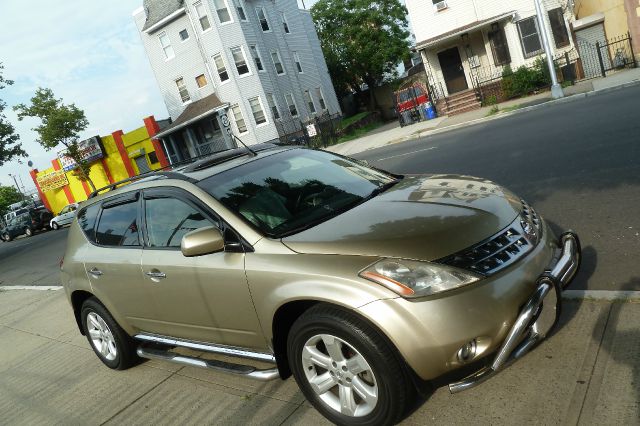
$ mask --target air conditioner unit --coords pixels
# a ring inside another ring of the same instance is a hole
[[[441,11],[447,8],[448,7],[446,1],[443,0],[435,4],[437,11]]]

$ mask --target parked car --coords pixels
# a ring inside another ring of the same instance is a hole
[[[81,332],[85,335],[98,358],[111,369],[125,369],[135,364],[138,357],[164,360],[265,380],[294,376],[305,397],[330,421],[340,424],[388,424],[398,421],[412,403],[412,394],[432,381],[464,368],[477,372],[449,386],[453,392],[472,387],[531,350],[555,325],[561,304],[560,293],[578,270],[581,249],[576,234],[566,231],[558,239],[532,207],[501,186],[479,178],[451,175],[400,176],[369,167],[351,159],[307,148],[260,145],[251,150],[236,149],[220,153],[174,172],[160,172],[86,200],[70,228],[61,278]],[[175,346],[245,359],[236,363],[172,352]],[[256,366],[254,360],[275,364],[269,368]]]
[[[59,214],[52,218],[49,225],[54,231],[65,225],[71,224],[77,212],[78,204],[74,203],[66,206],[59,212]]]
[[[47,229],[52,216],[51,212],[44,208],[27,208],[25,212],[21,213],[10,219],[7,225],[2,232],[2,239],[7,242],[22,234],[31,237],[36,232],[40,230]]]

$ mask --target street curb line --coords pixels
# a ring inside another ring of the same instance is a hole
[[[487,117],[483,117],[465,122],[451,125],[438,129],[427,130],[389,142],[381,147],[392,145],[399,143],[417,139],[423,137],[439,134],[449,131],[467,127],[484,122],[489,122],[495,120],[530,111],[544,107],[549,104],[560,104],[570,102],[587,97],[594,96],[638,85],[640,85],[640,80],[633,80],[633,81],[614,86],[604,88],[587,92],[572,95],[558,99],[551,99],[539,104],[529,106]],[[363,152],[376,148],[371,148],[361,152]]]
[[[60,290],[64,287],[60,286],[0,286],[0,293],[1,291],[24,290],[29,290],[50,291],[55,291]]]
[[[610,290],[564,290],[562,293],[562,298],[569,300],[586,300],[609,301],[640,302],[640,291]]]

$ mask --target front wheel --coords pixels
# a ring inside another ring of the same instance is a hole
[[[29,227],[27,227],[24,232],[27,237],[29,237],[33,236],[33,230]]]
[[[288,354],[291,370],[304,395],[317,410],[333,423],[347,425],[380,425],[393,424],[399,421],[411,399],[413,389],[400,359],[388,342],[374,328],[352,313],[325,305],[317,305],[301,316],[293,325],[288,338]]]
[[[6,242],[10,242],[12,240],[11,236],[7,233],[6,233],[2,235],[2,239]]]
[[[126,333],[116,322],[106,308],[95,299],[90,297],[82,306],[81,315],[83,330],[92,348],[101,361],[110,368],[118,370],[123,370],[129,368],[137,362],[138,358],[135,352],[135,345],[132,339]]]
[[[52,222],[51,224],[51,228],[54,230],[58,230],[59,228],[59,226],[57,222]]]

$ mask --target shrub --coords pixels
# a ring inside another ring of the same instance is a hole
[[[484,103],[485,106],[488,106],[497,104],[497,96],[495,95],[490,95],[485,98]]]
[[[502,87],[506,97],[510,98],[527,95],[533,91],[550,85],[550,77],[548,69],[543,59],[539,57],[531,68],[524,66],[519,67],[514,73],[510,67],[505,67],[503,74]]]

